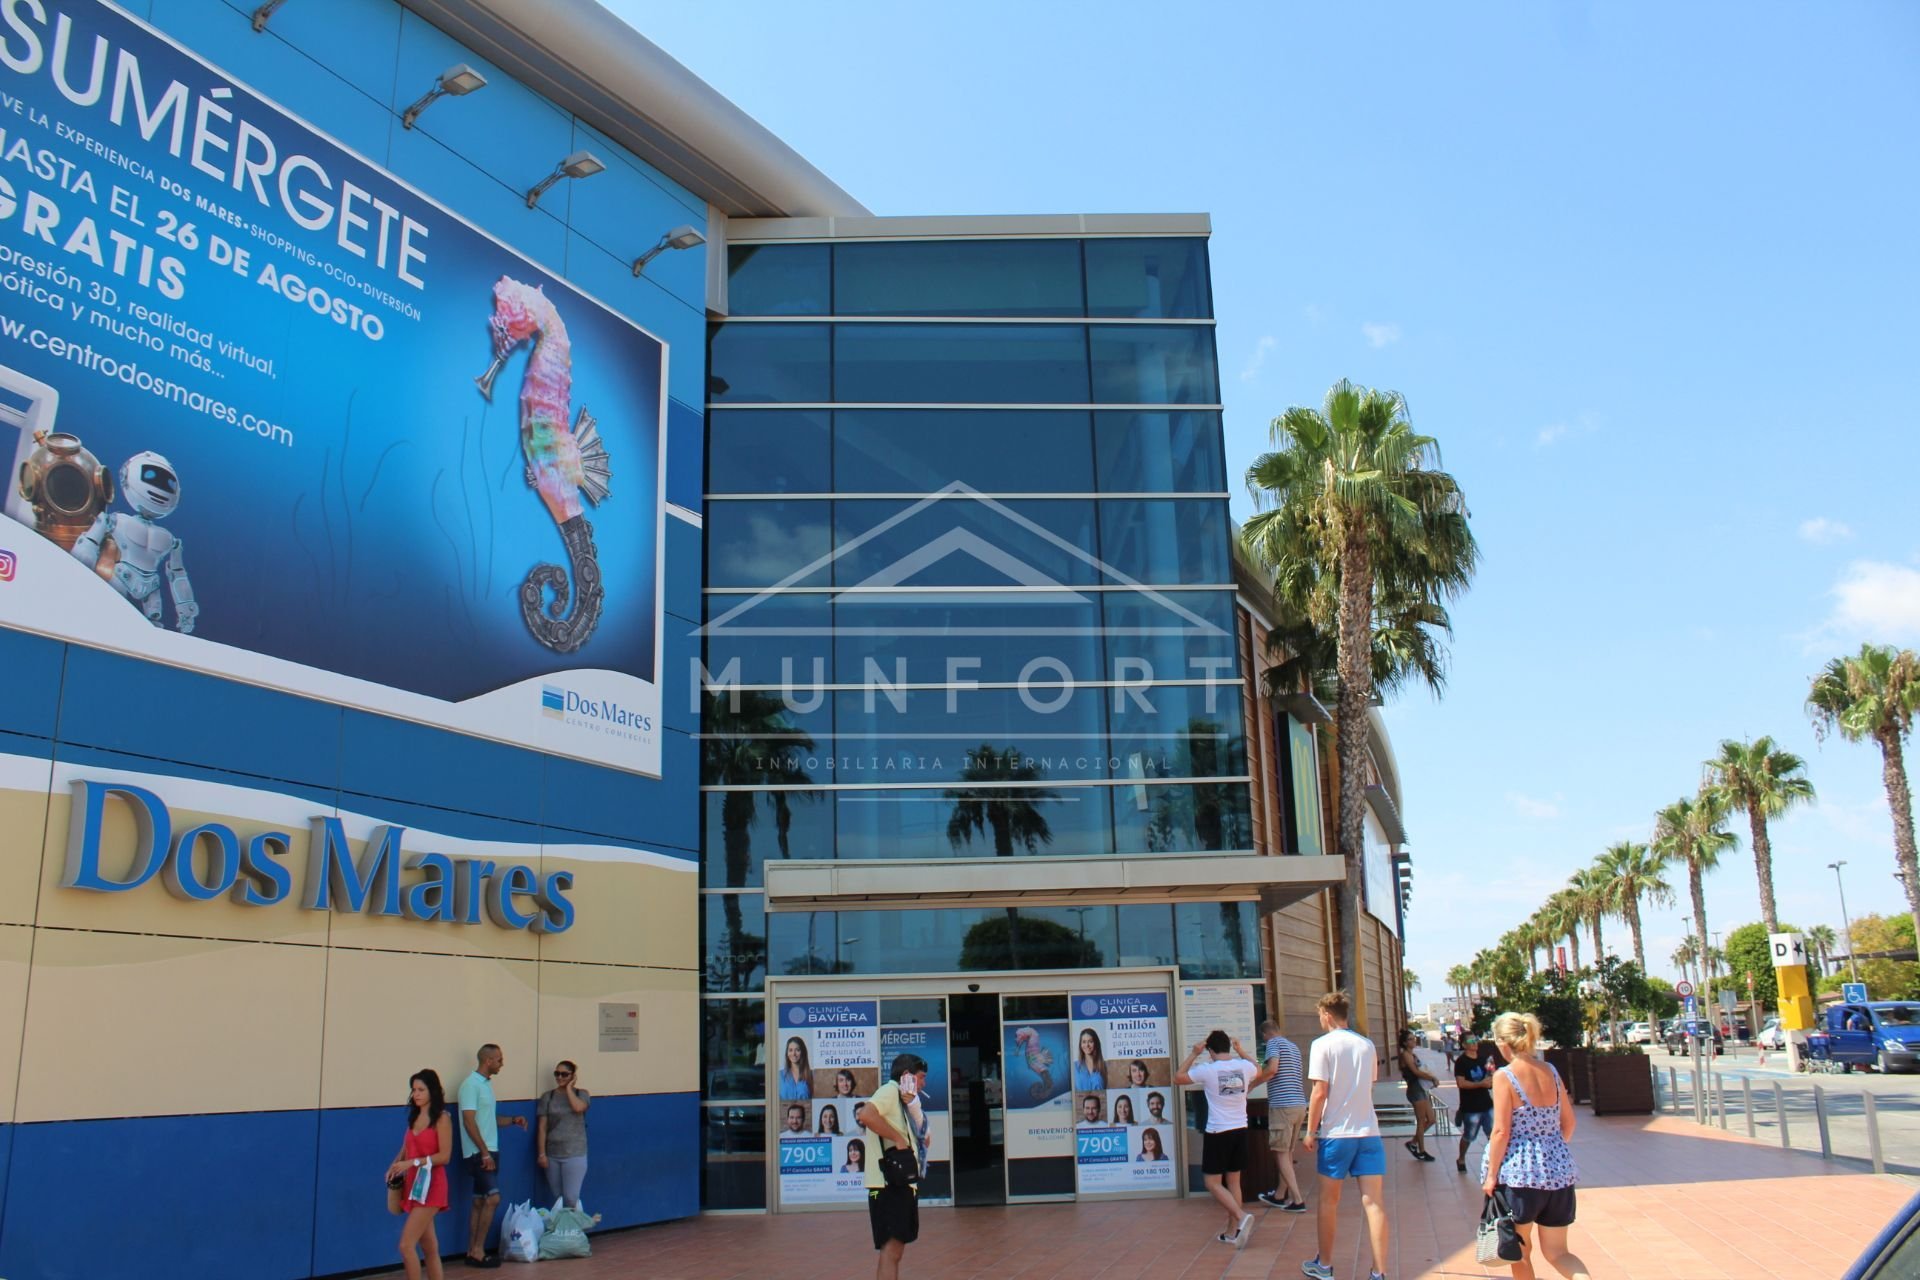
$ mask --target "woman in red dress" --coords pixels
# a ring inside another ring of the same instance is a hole
[[[452,1123],[445,1104],[443,1087],[435,1070],[426,1068],[411,1077],[407,1129],[400,1153],[387,1170],[387,1182],[399,1178],[404,1224],[398,1246],[408,1280],[419,1280],[422,1272],[417,1250],[425,1254],[425,1274],[433,1280],[444,1280],[433,1217],[448,1206],[446,1166],[453,1148]]]

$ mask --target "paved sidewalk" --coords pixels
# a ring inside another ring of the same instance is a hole
[[[1733,1277],[1837,1277],[1912,1191],[1899,1180],[1866,1174],[1668,1117],[1596,1119],[1583,1110],[1574,1144],[1583,1177],[1572,1243],[1597,1280],[1721,1280]],[[1255,1205],[1256,1229],[1243,1253],[1212,1242],[1222,1218],[1210,1200],[925,1210],[920,1241],[908,1250],[903,1274],[911,1280],[1044,1280],[1220,1280],[1224,1277],[1298,1277],[1300,1264],[1315,1253],[1313,1214],[1289,1215]],[[873,1255],[864,1212],[712,1217],[609,1234],[598,1241],[594,1259],[508,1269],[508,1274],[552,1273],[552,1280],[603,1280],[615,1276],[668,1280],[853,1280],[873,1274]],[[1416,1163],[1395,1143],[1386,1188],[1394,1235],[1389,1277],[1508,1275],[1475,1264],[1472,1237],[1481,1201],[1476,1178],[1455,1171],[1449,1148],[1434,1163]],[[1357,1187],[1343,1198],[1336,1273],[1343,1280],[1365,1280],[1367,1264]]]

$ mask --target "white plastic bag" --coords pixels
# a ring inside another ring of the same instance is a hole
[[[540,1243],[545,1231],[545,1221],[528,1200],[509,1207],[502,1225],[501,1257],[505,1260],[519,1262],[534,1262],[540,1259]]]

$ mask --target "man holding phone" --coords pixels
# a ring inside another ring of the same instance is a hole
[[[857,1114],[858,1123],[879,1139],[879,1156],[866,1162],[863,1181],[868,1197],[872,1238],[879,1255],[875,1280],[897,1280],[905,1247],[918,1239],[917,1184],[909,1182],[889,1186],[884,1169],[888,1149],[905,1149],[914,1154],[916,1164],[922,1164],[909,1109],[924,1085],[929,1064],[917,1054],[903,1053],[894,1058],[887,1081]]]

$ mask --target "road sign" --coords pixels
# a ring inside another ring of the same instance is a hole
[[[1686,1000],[1694,995],[1694,986],[1688,981],[1684,979],[1675,984],[1674,989],[1676,996]]]
[[[1795,933],[1778,933],[1768,935],[1773,966],[1777,969],[1795,966],[1803,966],[1808,962],[1802,935]]]
[[[1850,982],[1842,984],[1842,1000],[1847,1003],[1866,1003],[1869,998],[1866,984]]]
[[[1730,988],[1723,987],[1718,990],[1717,994],[1718,1002],[1723,1009],[1732,1010],[1738,1003],[1736,993]]]
[[[1684,1017],[1690,1021],[1696,1020],[1698,1015],[1697,1000],[1691,993],[1684,997]]]

